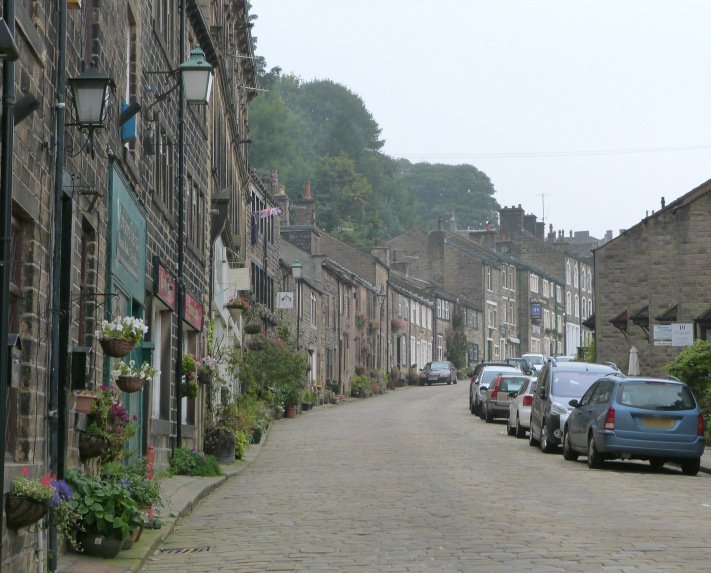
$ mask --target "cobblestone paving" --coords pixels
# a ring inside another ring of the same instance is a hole
[[[711,476],[685,477],[676,469],[652,470],[648,464],[617,462],[600,471],[589,470],[584,462],[565,462],[561,455],[544,455],[525,441],[506,436],[505,424],[486,424],[467,411],[468,383],[453,386],[418,387],[336,407],[322,408],[276,425],[262,451],[249,468],[203,502],[169,540],[165,548],[211,546],[210,552],[185,555],[157,554],[144,570],[148,573],[256,572],[267,571],[395,572],[630,571],[711,571]]]

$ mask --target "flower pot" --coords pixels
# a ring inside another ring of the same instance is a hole
[[[91,532],[78,531],[76,535],[76,539],[81,552],[89,556],[94,557],[113,558],[117,556],[125,542],[121,539],[116,537],[108,537],[97,533]]]
[[[254,323],[249,323],[244,326],[244,330],[246,333],[251,335],[258,334],[263,331],[261,323],[256,322],[252,322]]]
[[[143,525],[142,527],[141,525],[138,530],[138,533],[135,540],[136,542],[140,541],[141,536],[144,529]]]
[[[303,412],[308,411],[310,408],[310,403],[303,403],[301,404],[302,410]]]
[[[284,412],[278,409],[275,409],[274,414],[273,416],[275,420],[279,420],[283,418],[284,416]]]
[[[209,385],[212,383],[213,372],[209,370],[198,370],[198,384]]]
[[[117,387],[125,393],[135,393],[143,389],[143,388],[147,379],[138,377],[130,376],[119,376],[116,381]]]
[[[76,413],[87,414],[91,414],[93,405],[97,398],[96,396],[88,395],[79,395],[78,394],[75,409]]]
[[[79,437],[79,452],[82,460],[87,460],[101,456],[108,448],[107,441],[100,437],[91,435],[85,432],[80,432]]]
[[[132,532],[130,537],[124,541],[122,546],[122,550],[130,550],[133,546],[136,541],[138,536],[140,532],[140,528],[137,528]]]
[[[236,440],[234,432],[229,435],[222,435],[217,439],[212,442],[207,453],[213,455],[219,463],[232,463],[235,459]]]
[[[231,303],[233,304],[227,304],[226,306],[234,322],[237,323],[243,309],[243,306],[240,304]]]
[[[8,496],[6,503],[6,520],[8,528],[15,530],[32,525],[44,517],[48,511],[45,505],[27,497],[15,496]]]
[[[291,419],[296,417],[296,413],[297,411],[296,407],[287,407],[285,410],[285,418]]]
[[[100,338],[99,342],[105,354],[111,357],[118,358],[122,358],[128,355],[133,349],[136,343],[133,341],[120,338]]]
[[[252,435],[251,440],[252,444],[258,444],[261,442],[262,436],[262,430],[257,429],[253,429],[252,431]]]
[[[145,516],[147,521],[153,521],[154,517],[154,515],[153,506],[144,506],[139,508],[139,509]]]
[[[361,391],[352,389],[351,392],[351,397],[356,398],[362,397],[361,396]]]

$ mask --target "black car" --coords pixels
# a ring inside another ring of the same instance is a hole
[[[440,361],[436,362],[427,363],[424,368],[420,371],[420,385],[436,383],[439,382],[450,384],[452,383],[457,384],[457,369],[451,362],[445,361]]]
[[[545,453],[550,453],[556,450],[558,445],[562,444],[563,432],[566,420],[573,409],[568,403],[574,399],[579,400],[596,381],[606,376],[621,375],[618,370],[610,366],[580,362],[558,362],[552,360],[542,365],[537,381],[537,389],[533,397],[529,438],[529,445],[534,446],[540,443],[541,450]]]

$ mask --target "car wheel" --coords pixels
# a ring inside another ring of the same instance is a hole
[[[700,469],[700,458],[684,460],[683,459],[680,463],[683,474],[689,476],[693,476],[697,475]]]
[[[529,446],[534,447],[538,444],[538,440],[536,440],[533,434],[532,427],[532,421],[531,423],[531,427],[529,430]]]
[[[447,383],[447,385],[451,385],[451,379],[449,379]]]
[[[555,445],[552,445],[549,440],[548,431],[547,425],[544,422],[541,428],[540,445],[541,451],[546,454],[551,453],[555,451]]]
[[[515,427],[511,425],[510,416],[507,419],[507,435],[511,436],[515,436],[516,431]]]
[[[488,405],[484,403],[484,416],[486,423],[492,423],[494,419],[493,416],[489,410]]]
[[[662,468],[665,464],[665,460],[657,458],[653,458],[649,460],[650,466],[653,468],[658,469]]]
[[[430,381],[427,382],[428,386],[431,386],[432,384],[432,382],[428,382]]]
[[[519,417],[517,412],[515,431],[515,436],[520,439],[526,438],[525,437],[526,433],[526,429],[521,426],[520,423]]]
[[[564,434],[563,451],[563,456],[565,460],[570,461],[576,461],[579,457],[578,453],[574,452],[571,445],[570,440],[570,433],[566,427]]]
[[[457,384],[457,380],[455,377],[454,384],[456,385]]]
[[[601,469],[604,465],[604,458],[597,449],[596,444],[595,446],[594,436],[591,434],[588,440],[588,457],[587,464],[590,469]]]

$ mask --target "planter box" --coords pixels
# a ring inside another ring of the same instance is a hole
[[[75,411],[78,413],[90,415],[92,412],[93,403],[97,400],[97,396],[85,395],[78,395],[76,402]]]

